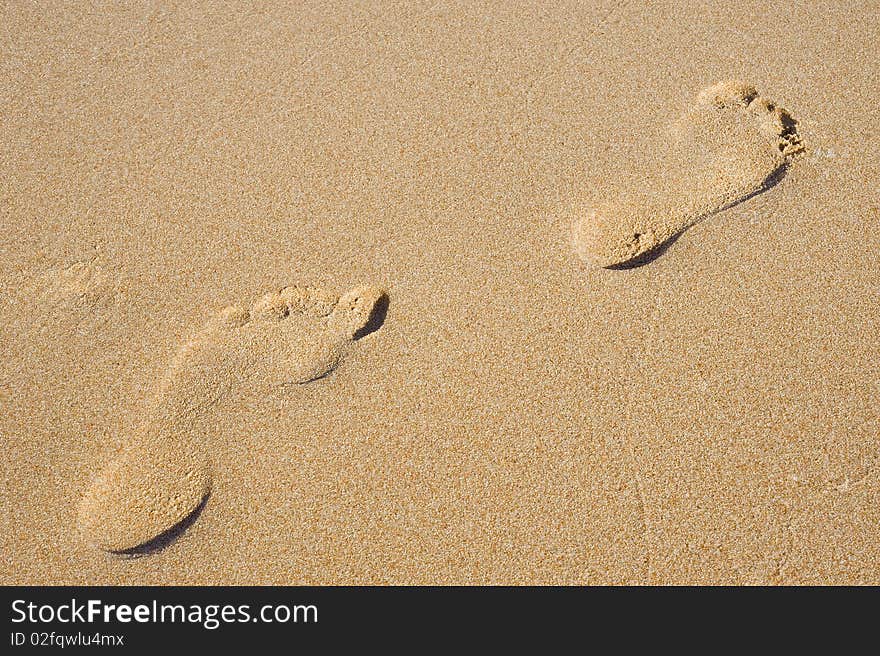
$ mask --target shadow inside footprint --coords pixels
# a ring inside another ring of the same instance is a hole
[[[353,340],[358,340],[378,330],[383,325],[386,318],[390,300],[387,294],[383,293],[376,302],[366,323],[354,333]]]
[[[208,493],[197,507],[186,517],[175,525],[151,540],[136,547],[123,550],[111,551],[108,553],[125,558],[137,558],[147,556],[165,549],[178,539],[198,518],[207,504],[210,497],[210,493]]]
[[[774,171],[762,184],[759,188],[745,196],[718,208],[695,223],[690,225],[660,244],[655,248],[625,262],[604,267],[609,270],[626,270],[639,268],[654,261],[666,252],[684,233],[698,223],[713,215],[738,205],[768,191],[781,182],[788,170],[788,164],[784,163]]]
[[[643,253],[632,259],[622,263],[608,266],[603,268],[610,270],[623,270],[636,269],[652,262],[666,252],[686,231],[686,229],[674,235],[653,249]]]

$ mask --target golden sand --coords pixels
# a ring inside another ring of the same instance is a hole
[[[330,373],[338,364],[360,330],[366,327],[384,292],[374,287],[360,287],[339,298],[317,289],[293,286],[262,296],[249,312],[230,305],[208,323],[195,339],[185,344],[174,358],[150,408],[146,425],[132,436],[124,454],[107,465],[88,488],[79,507],[79,526],[89,542],[114,553],[140,549],[151,551],[151,543],[176,528],[202,506],[211,491],[211,432],[199,434],[197,417],[224,400],[239,387],[258,387],[257,375],[272,387],[310,382]]]
[[[2,583],[880,583],[880,454],[877,225],[878,11],[874,2],[793,3],[780,21],[779,6],[753,1],[642,3],[601,0],[587,3],[268,3],[254,10],[219,2],[167,5],[6,4],[0,7],[0,422]]]
[[[618,267],[644,263],[654,255],[658,255],[668,242],[696,223],[775,184],[792,157],[804,151],[796,130],[796,122],[788,112],[759,96],[754,87],[745,83],[729,81],[703,89],[684,118],[674,123],[668,134],[655,137],[648,143],[658,156],[640,159],[648,166],[633,165],[623,180],[616,180],[612,202],[592,207],[587,199],[571,210],[575,217],[575,248],[584,261],[605,267]],[[639,142],[633,150],[640,151],[644,148]]]

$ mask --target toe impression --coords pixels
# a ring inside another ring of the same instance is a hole
[[[360,286],[349,291],[340,298],[329,318],[329,322],[332,328],[349,339],[357,338],[358,334],[368,327],[377,312],[387,300],[387,295],[383,288],[375,286]]]

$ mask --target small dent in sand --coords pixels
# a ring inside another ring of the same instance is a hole
[[[118,278],[98,264],[96,260],[77,261],[66,267],[47,271],[40,277],[36,293],[42,305],[50,308],[86,311],[109,307],[113,305],[123,290]]]

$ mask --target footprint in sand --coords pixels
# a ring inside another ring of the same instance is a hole
[[[128,291],[127,286],[116,273],[99,265],[96,258],[88,260],[78,261],[69,266],[50,269],[35,279],[28,291],[28,297],[37,301],[31,304],[35,310],[32,323],[42,330],[47,330],[56,325],[61,318],[76,325],[87,321],[100,323],[106,320],[123,300]]]
[[[377,327],[388,300],[383,290],[375,287],[359,287],[339,297],[311,287],[290,287],[265,296],[248,311],[230,306],[211,319],[198,335],[179,350],[160,384],[149,416],[120,456],[99,472],[79,505],[79,525],[88,542],[116,553],[144,553],[161,546],[196,518],[212,489],[211,465],[205,442],[210,440],[197,420],[203,411],[242,385],[256,384],[258,377],[272,385],[301,384],[320,378],[334,369],[356,339]]]
[[[796,122],[787,111],[758,95],[756,88],[741,82],[724,82],[700,91],[694,104],[663,138],[638,144],[641,166],[623,181],[618,181],[608,199],[578,210],[574,231],[575,249],[583,260],[596,266],[624,268],[644,263],[684,230],[710,215],[738,203],[767,188],[777,181],[792,157],[804,149],[796,130]]]

